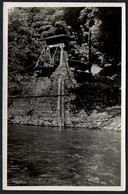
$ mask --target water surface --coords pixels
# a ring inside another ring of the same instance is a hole
[[[20,185],[29,186],[53,186],[51,185],[60,186],[119,186],[120,184],[120,132],[105,131],[95,130],[89,130],[82,128],[74,128],[60,129],[56,127],[42,127],[36,126],[14,125],[9,125],[8,130],[8,185],[13,186],[22,186]]]

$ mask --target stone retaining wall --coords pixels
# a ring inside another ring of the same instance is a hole
[[[57,97],[44,97],[46,98],[36,99],[19,99],[15,100],[9,109],[8,120],[9,123],[25,124],[33,125],[50,126],[58,126],[58,122],[57,101]],[[121,124],[120,107],[118,107],[118,115],[116,115],[117,107],[115,107],[109,108],[109,113],[107,109],[103,113],[99,113],[95,110],[88,116],[84,110],[82,110],[76,113],[73,113],[69,101],[65,106],[65,126],[70,127],[82,127],[92,129],[98,129],[120,131],[121,129]],[[115,108],[115,112],[116,113],[112,114],[111,113]]]
[[[72,127],[83,127],[93,129],[95,128],[100,129],[115,130],[120,131],[121,127],[120,109],[119,107],[115,108],[106,110],[104,112],[100,113],[95,110],[88,116],[84,110],[74,113],[73,108],[70,102],[74,97],[74,95],[68,93],[68,89],[72,88],[71,86],[64,61],[63,60],[61,64],[51,76],[50,78],[46,77],[39,77],[29,76],[19,77],[19,80],[22,85],[22,92],[19,96],[48,96],[46,97],[42,97],[38,98],[34,97],[30,98],[16,98],[9,107],[8,112],[8,123],[26,124],[46,126],[58,126],[58,98],[53,96],[58,94],[58,80],[60,76],[64,78],[66,87],[65,90],[65,94],[70,96],[65,97],[65,126]],[[73,73],[71,71],[69,75],[73,77]],[[72,80],[74,85],[76,84],[74,78]],[[117,108],[119,113],[120,114],[116,115]],[[111,110],[114,112],[112,115]]]

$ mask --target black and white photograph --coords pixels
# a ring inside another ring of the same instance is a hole
[[[90,3],[44,2],[40,3],[20,2],[6,2],[4,5],[4,36],[3,88],[3,190],[54,190],[109,191],[125,191],[125,132],[126,128],[125,123],[125,103],[126,55],[125,51],[126,43],[125,27],[126,23],[125,18],[125,3]]]

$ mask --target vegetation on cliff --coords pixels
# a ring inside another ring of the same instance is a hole
[[[39,36],[33,36],[36,34],[40,34],[43,38],[54,35],[65,34],[75,38],[67,46],[67,50],[69,55],[69,59],[73,60],[77,60],[80,62],[68,62],[74,72],[76,81],[78,82],[78,88],[69,92],[78,93],[84,101],[88,109],[93,109],[97,106],[98,107],[112,106],[120,103],[120,83],[121,61],[121,8],[104,7],[100,8],[71,7],[65,8],[61,7],[41,8],[32,7],[34,8],[14,8],[9,10],[8,39],[8,58],[9,80],[9,95],[13,96],[18,94],[22,91],[22,86],[16,77],[17,74],[25,75],[23,74],[33,75],[35,65],[40,55],[43,46]],[[92,74],[91,69],[94,65],[99,66],[102,70],[97,74]],[[82,108],[77,97],[74,101],[77,107]],[[91,74],[87,73],[87,68]],[[50,71],[48,67],[46,71]]]

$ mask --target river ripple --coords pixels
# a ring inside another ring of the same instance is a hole
[[[60,129],[56,127],[40,127],[36,126],[14,125],[9,125],[8,130],[8,185],[12,186],[19,186],[23,185],[30,186],[53,186],[51,185],[60,186],[120,186],[120,138],[120,132],[105,131],[95,130],[89,130],[82,128],[74,128]]]

